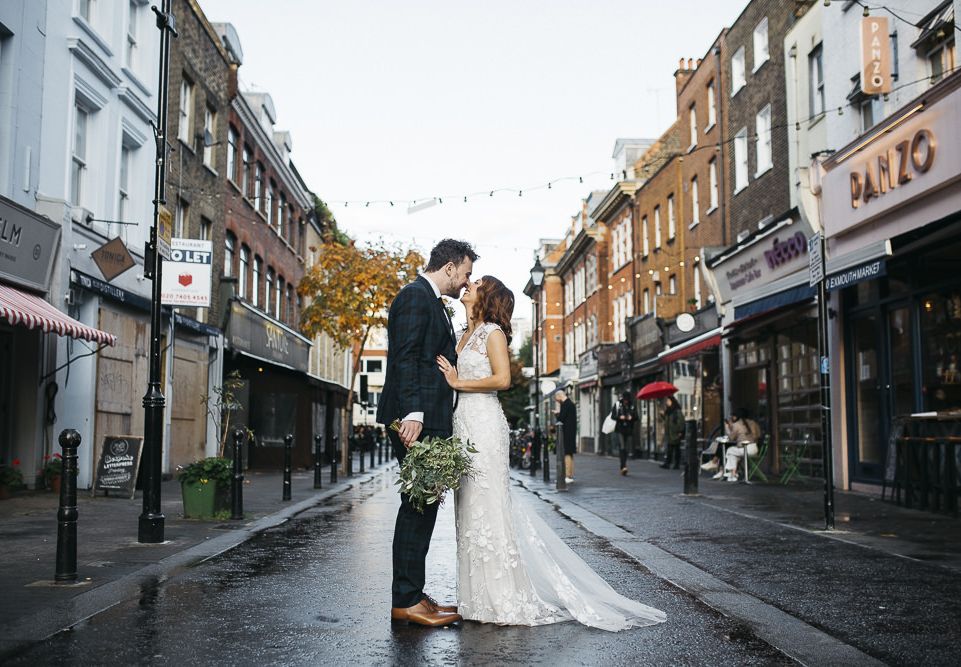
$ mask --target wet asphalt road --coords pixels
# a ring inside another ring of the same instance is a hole
[[[397,498],[390,473],[319,506],[225,554],[169,578],[145,583],[139,599],[126,601],[10,659],[8,665],[55,664],[493,664],[718,665],[791,664],[787,658],[754,636],[750,629],[716,613],[687,594],[658,579],[636,563],[520,489],[514,500],[530,504],[597,571],[623,594],[666,611],[669,620],[664,624],[612,634],[570,622],[537,628],[492,626],[468,622],[447,630],[389,624],[390,548]],[[441,509],[428,564],[429,592],[442,601],[455,600],[455,555],[452,502]]]

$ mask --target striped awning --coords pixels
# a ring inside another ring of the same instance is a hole
[[[103,344],[116,345],[116,336],[85,325],[58,310],[51,304],[36,296],[4,284],[0,284],[0,318],[15,326],[23,326],[29,329],[39,328],[43,331]]]

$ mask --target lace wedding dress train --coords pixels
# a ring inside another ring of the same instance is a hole
[[[496,394],[461,392],[453,421],[454,436],[473,444],[478,452],[472,455],[476,475],[471,479],[465,479],[454,497],[458,562],[457,588],[459,613],[466,619],[508,625],[540,625],[576,619],[585,625],[612,631],[661,623],[667,618],[663,612],[619,595],[579,557],[534,513],[526,510],[521,503],[512,504],[508,460],[508,426]],[[498,325],[484,324],[475,328],[458,357],[458,375],[464,379],[480,379],[492,374],[487,355],[487,337]]]

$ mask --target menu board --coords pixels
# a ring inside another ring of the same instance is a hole
[[[134,497],[137,475],[142,449],[143,437],[123,435],[118,436],[105,436],[96,472],[95,491],[100,490],[119,496]]]

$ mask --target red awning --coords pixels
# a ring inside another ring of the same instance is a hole
[[[709,336],[696,338],[678,348],[673,349],[660,357],[660,363],[665,364],[694,355],[696,353],[709,348],[719,346],[721,339],[721,333],[716,333]]]
[[[45,332],[53,332],[59,335],[82,339],[103,344],[115,345],[116,336],[85,325],[58,310],[54,306],[40,298],[7,285],[0,284],[0,317],[15,326],[23,326],[29,329],[40,328]]]

